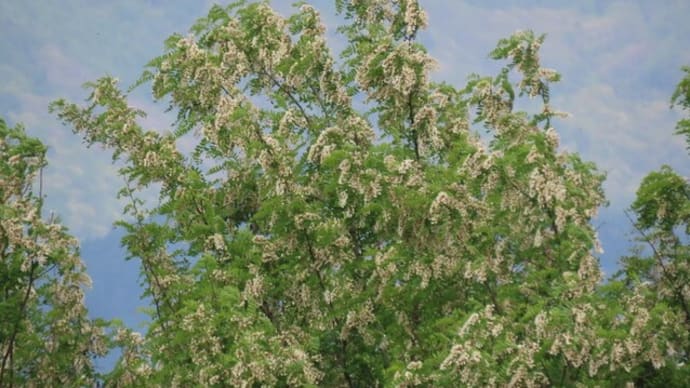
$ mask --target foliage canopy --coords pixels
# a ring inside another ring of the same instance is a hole
[[[94,383],[93,356],[103,356],[108,350],[102,322],[89,319],[84,304],[83,286],[91,284],[79,255],[77,243],[52,216],[49,220],[42,219],[42,181],[35,182],[46,163],[46,147],[37,139],[29,137],[21,126],[11,127],[0,117],[0,318],[0,386],[26,385],[39,383],[51,386],[73,386],[88,385]]]
[[[336,7],[348,23],[338,29],[349,41],[339,60],[330,53],[317,10],[302,3],[291,17],[283,17],[264,3],[236,2],[226,7],[216,6],[193,26],[189,36],[173,35],[166,42],[166,53],[152,60],[136,86],[150,82],[155,99],[166,102],[178,116],[171,134],[143,129],[137,122],[145,113],[132,107],[115,79],[107,76],[87,85],[91,92],[85,107],[59,99],[50,108],[90,144],[101,144],[112,150],[126,184],[120,193],[126,199],[123,246],[141,265],[142,285],[153,303],[149,330],[144,336],[122,328],[115,331],[111,345],[122,348],[122,358],[105,378],[112,386],[190,385],[471,386],[619,385],[682,382],[687,375],[688,333],[690,318],[686,239],[677,236],[678,226],[688,227],[688,183],[666,167],[645,179],[633,208],[640,233],[654,249],[654,257],[627,257],[618,278],[605,283],[595,256],[599,243],[590,222],[604,202],[602,175],[593,164],[561,150],[552,119],[562,114],[550,106],[550,88],[561,76],[540,64],[539,51],[545,37],[524,30],[500,41],[490,56],[506,64],[496,76],[471,75],[464,89],[430,79],[435,63],[416,37],[428,22],[417,1],[336,0]],[[140,189],[160,184],[159,204],[145,208]],[[518,98],[536,98],[542,103],[538,113],[513,110]],[[687,77],[672,98],[675,104],[688,108]],[[178,150],[182,141],[195,143],[190,154]],[[13,278],[27,277],[25,268],[7,271]],[[21,244],[35,242],[30,232]],[[677,133],[688,134],[682,121]]]

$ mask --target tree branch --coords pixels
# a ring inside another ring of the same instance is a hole
[[[681,305],[682,308],[685,315],[686,324],[690,325],[690,309],[684,297],[680,288],[676,283],[677,277],[670,273],[664,262],[663,257],[646,233],[634,222],[628,211],[624,211],[624,213],[630,222],[643,239],[648,245],[652,249],[653,255],[662,271],[663,276],[669,284],[676,298]]]

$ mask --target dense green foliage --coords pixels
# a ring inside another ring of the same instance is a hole
[[[471,75],[463,89],[429,80],[435,63],[416,38],[427,19],[416,0],[336,0],[336,7],[348,23],[339,29],[349,43],[338,60],[326,47],[325,29],[315,8],[303,3],[291,17],[282,17],[264,3],[237,2],[227,7],[216,6],[192,27],[190,36],[174,35],[167,40],[165,53],[151,61],[137,86],[150,83],[155,99],[169,104],[178,117],[172,134],[143,129],[137,122],[145,113],[129,106],[115,79],[106,76],[88,85],[91,92],[85,107],[59,99],[50,108],[88,142],[111,149],[127,184],[120,193],[128,202],[121,222],[128,258],[140,261],[144,295],[152,301],[150,326],[144,335],[122,328],[114,329],[108,345],[123,350],[115,369],[102,377],[109,386],[607,386],[681,384],[688,379],[690,278],[688,238],[690,211],[689,183],[666,166],[645,178],[632,209],[637,230],[649,250],[624,259],[618,277],[604,283],[595,253],[600,247],[591,221],[605,201],[601,185],[604,177],[594,165],[561,150],[552,118],[561,114],[550,105],[551,85],[561,78],[556,71],[542,67],[538,53],[545,37],[526,31],[501,40],[490,55],[505,64],[496,76]],[[83,275],[73,243],[60,243],[63,231],[40,223],[40,197],[23,189],[43,164],[44,146],[3,125],[0,132],[6,139],[1,152],[21,156],[2,159],[2,195],[11,176],[19,180],[18,189],[2,203],[3,236],[10,236],[7,222],[18,222],[17,240],[2,242],[3,308],[16,324],[0,328],[3,354],[14,354],[11,382],[58,380],[61,384],[86,385],[94,375],[87,356],[104,352],[99,325],[86,321],[78,283]],[[26,351],[50,345],[47,332],[54,327],[70,329],[55,335],[60,353],[35,366],[16,362],[33,358]],[[63,294],[51,287],[51,275],[74,282],[71,306],[79,309],[61,318]],[[673,104],[690,109],[689,75],[673,94]],[[537,99],[541,104],[537,113],[513,110],[519,98]],[[144,206],[142,188],[161,187],[157,206]],[[59,246],[39,255],[30,249],[45,239]],[[37,284],[34,268],[39,266],[58,267]],[[35,209],[31,220],[17,221],[19,205]],[[678,134],[690,134],[686,119],[677,128]],[[180,143],[195,144],[191,153],[180,152]],[[31,289],[43,298],[27,303]],[[66,364],[85,367],[63,371]],[[49,319],[69,319],[60,326]]]

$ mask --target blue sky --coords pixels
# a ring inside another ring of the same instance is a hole
[[[521,28],[548,34],[541,53],[544,66],[555,68],[563,74],[563,81],[552,89],[553,105],[573,115],[556,123],[564,148],[594,162],[609,175],[605,187],[610,204],[593,223],[599,228],[605,251],[601,261],[608,274],[615,268],[617,259],[628,250],[630,226],[622,211],[629,206],[642,176],[665,163],[673,166],[684,175],[690,175],[683,139],[671,134],[681,112],[669,110],[669,97],[681,76],[680,67],[690,63],[690,23],[690,1],[556,1],[476,0],[458,1],[420,0],[429,15],[430,26],[420,37],[441,65],[434,78],[462,86],[469,73],[494,74],[499,65],[488,60],[487,55],[499,39]],[[62,126],[47,110],[48,102],[61,97],[80,102],[87,96],[81,84],[106,74],[118,77],[124,86],[133,83],[147,61],[162,52],[164,38],[175,32],[185,33],[197,17],[204,16],[213,1],[120,0],[51,0],[38,1],[4,0],[0,4],[0,114],[12,124],[20,122],[49,146],[49,165],[44,181],[48,211],[55,211],[81,242],[83,255],[95,284],[86,298],[93,315],[108,318],[119,317],[136,329],[141,321],[136,262],[125,262],[119,244],[121,234],[111,226],[120,214],[121,204],[114,198],[122,183],[110,161],[110,154],[99,148],[86,149],[70,129]],[[149,112],[145,127],[167,130],[172,119],[153,103],[143,88],[133,96],[131,103]],[[321,10],[335,51],[344,44],[333,32],[338,23],[330,0],[311,2]],[[275,7],[287,14],[293,1],[273,1]]]

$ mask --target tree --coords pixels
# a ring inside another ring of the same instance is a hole
[[[84,287],[89,285],[90,281],[79,255],[77,242],[53,216],[49,220],[42,219],[42,170],[46,164],[46,147],[37,139],[28,137],[21,126],[8,127],[4,120],[0,118],[0,318],[0,386],[83,386],[93,384],[96,376],[92,361],[92,357],[105,355],[107,346],[103,322],[89,319],[84,304]]]
[[[552,119],[562,114],[550,106],[550,87],[560,75],[540,65],[539,50],[545,37],[522,31],[500,41],[490,56],[507,63],[496,77],[471,76],[465,89],[429,80],[435,62],[415,37],[428,22],[417,1],[336,1],[336,7],[349,23],[339,29],[349,42],[338,62],[328,49],[319,15],[313,7],[303,3],[292,17],[283,18],[264,3],[237,2],[225,7],[216,6],[192,27],[190,36],[173,35],[167,40],[165,54],[152,60],[136,86],[151,82],[154,98],[167,103],[178,116],[173,134],[143,129],[136,121],[145,113],[127,105],[127,95],[110,76],[87,85],[91,91],[86,107],[60,100],[50,107],[88,143],[111,148],[127,183],[120,193],[129,200],[121,226],[128,234],[122,239],[131,259],[140,260],[144,292],[153,302],[150,327],[144,337],[124,330],[116,338],[126,351],[108,381],[115,385],[392,385],[524,385],[625,384],[640,375],[648,363],[656,370],[665,365],[667,346],[662,340],[645,347],[657,321],[641,320],[637,294],[618,283],[600,289],[600,266],[593,254],[599,245],[590,221],[605,200],[601,186],[603,175],[576,155],[560,151]],[[516,98],[539,98],[543,107],[536,113],[513,111]],[[159,204],[145,208],[138,190],[160,183]],[[191,154],[181,154],[176,145],[183,138],[197,144]]]
[[[661,317],[657,324],[660,329],[655,335],[655,339],[666,341],[674,363],[668,381],[679,383],[687,381],[690,377],[690,372],[686,366],[690,352],[690,276],[689,260],[690,256],[690,187],[687,177],[682,177],[669,166],[665,165],[658,170],[650,173],[643,180],[636,194],[636,198],[631,207],[631,221],[637,233],[640,244],[638,251],[622,260],[622,268],[618,276],[624,282],[639,289],[640,297],[639,304],[650,311],[652,317]],[[677,87],[671,98],[671,105],[680,107],[684,110],[690,109],[690,66],[682,69],[686,74]],[[678,122],[675,134],[686,136],[686,141],[690,147],[690,119],[684,118]]]

